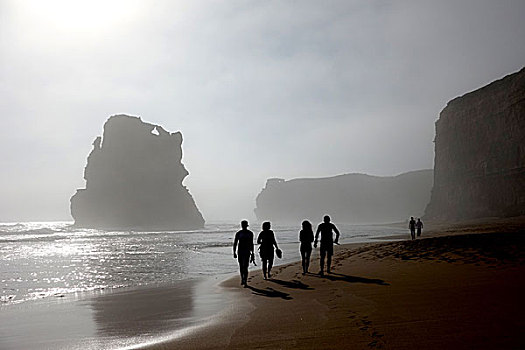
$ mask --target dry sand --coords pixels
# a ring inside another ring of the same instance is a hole
[[[432,349],[458,348],[513,349],[525,348],[525,304],[523,300],[525,282],[524,225],[506,226],[498,224],[497,229],[481,230],[477,233],[443,236],[435,231],[436,237],[417,240],[360,245],[336,246],[332,274],[321,277],[316,274],[301,275],[300,263],[276,267],[272,280],[263,280],[260,271],[250,273],[249,288],[241,288],[237,276],[222,283],[225,292],[232,296],[232,304],[205,326],[153,347],[159,349],[360,349],[372,348],[401,349],[413,348]],[[311,272],[318,272],[318,260],[315,254],[311,264]]]

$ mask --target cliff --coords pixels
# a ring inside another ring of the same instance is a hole
[[[505,217],[525,215],[525,68],[518,72],[507,76],[486,86],[450,101],[442,111],[436,124],[434,185],[430,203],[426,209],[425,218],[437,221],[458,221],[467,219],[487,217]]]
[[[432,185],[432,170],[421,170],[390,177],[381,177],[362,174],[348,174],[326,178],[295,179],[287,181],[280,179],[269,179],[261,193],[257,196],[255,213],[259,220],[268,220],[280,222],[292,222],[299,223],[306,218],[318,223],[324,214],[330,214],[336,222],[361,223],[383,223],[403,221],[408,217],[422,215],[425,207],[428,202]]]
[[[160,126],[143,122],[140,118],[123,115],[116,115],[109,118],[104,126],[103,136],[95,139],[93,149],[89,155],[84,173],[87,188],[78,190],[71,200],[71,213],[77,226],[98,228],[156,230],[180,230],[201,228],[204,224],[204,220],[187,188],[181,184],[188,173],[181,161],[182,157],[182,136],[180,132],[169,133]]]

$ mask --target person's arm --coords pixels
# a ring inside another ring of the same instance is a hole
[[[322,225],[319,225],[316,232],[314,243],[314,247],[317,247],[318,238],[321,228],[320,226]]]
[[[262,240],[262,231],[258,236],[257,240],[257,244],[261,244]]]
[[[334,243],[338,244],[339,236],[340,238],[340,233],[336,226],[333,224],[332,223],[333,228],[334,232],[335,230],[336,236]]]
[[[253,234],[252,232],[252,236],[250,240],[250,250],[252,255],[254,255],[254,249],[253,238]]]
[[[275,238],[275,234],[273,233],[272,232],[273,238],[273,244],[275,245],[276,249],[279,249]]]
[[[238,234],[235,235],[235,236],[233,248],[233,254],[234,258],[237,258],[237,253],[236,255],[238,240]]]

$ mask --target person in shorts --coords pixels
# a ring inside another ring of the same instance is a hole
[[[318,240],[319,234],[321,234],[320,257],[320,271],[319,273],[322,277],[324,274],[324,260],[326,256],[326,272],[329,274],[331,271],[331,260],[333,253],[333,243],[338,244],[340,234],[337,228],[334,224],[330,222],[330,217],[325,214],[323,222],[319,224],[316,233],[315,238],[314,247],[317,247]],[[336,235],[335,241],[333,238],[333,231]]]

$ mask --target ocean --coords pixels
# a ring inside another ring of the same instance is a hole
[[[234,233],[240,229],[238,223],[208,223],[203,230],[174,232],[109,231],[77,228],[69,222],[0,223],[0,278],[2,290],[0,300],[2,305],[25,302],[41,298],[62,296],[66,294],[106,289],[168,284],[175,281],[212,275],[237,272],[237,261],[231,257]],[[339,224],[341,243],[356,243],[374,241],[378,238],[407,233],[398,227]],[[277,241],[283,251],[283,259],[276,259],[276,265],[299,260],[298,233],[300,226],[273,226]],[[259,223],[250,228],[257,236]]]
[[[162,298],[171,298],[178,293],[194,295],[189,299],[192,306],[189,312],[166,315],[171,320],[165,331],[194,322],[201,309],[202,316],[213,311],[223,302],[215,294],[201,294],[212,287],[195,287],[195,282],[213,278],[219,280],[238,272],[237,260],[232,257],[232,245],[235,232],[239,230],[239,224],[231,222],[208,223],[203,230],[173,232],[111,231],[76,228],[69,222],[20,222],[22,223],[0,223],[0,279],[2,290],[0,298],[0,349],[44,348],[117,348],[150,341],[154,335],[151,329],[161,329],[164,325],[146,329],[143,336],[133,329],[133,336],[123,333],[122,324],[108,324],[115,316],[107,316],[108,308],[123,298],[104,301],[104,296],[143,288],[175,288],[171,294]],[[337,224],[341,234],[340,243],[377,242],[378,238],[406,234],[406,230],[393,226]],[[276,225],[272,227],[283,254],[283,259],[275,259],[275,266],[300,260],[298,236],[299,226]],[[260,230],[260,223],[254,223],[250,228],[256,236]],[[257,266],[250,265],[251,270],[260,269],[260,260],[257,255]],[[62,320],[61,325],[50,326],[57,318]],[[151,319],[159,318],[163,305]],[[316,271],[317,263],[313,260],[311,271]],[[149,311],[137,310],[138,315]],[[82,339],[90,339],[90,346]],[[189,303],[174,300],[184,305]]]

